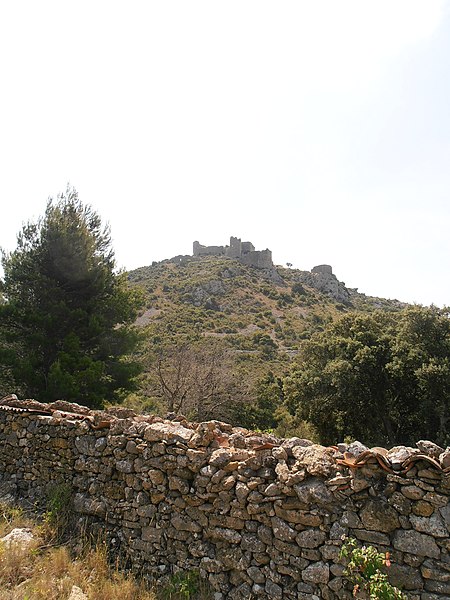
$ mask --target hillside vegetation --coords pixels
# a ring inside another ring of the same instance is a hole
[[[398,312],[405,306],[399,302],[367,297],[354,290],[349,290],[332,275],[328,293],[314,287],[315,281],[309,272],[279,267],[272,270],[256,269],[231,258],[206,256],[167,260],[134,270],[128,274],[130,282],[145,290],[145,308],[136,323],[145,335],[141,358],[145,367],[139,393],[128,400],[130,404],[144,410],[181,412],[190,418],[199,420],[214,418],[224,419],[243,426],[265,429],[276,429],[279,434],[302,434],[315,437],[314,429],[302,420],[290,414],[285,405],[284,380],[304,343],[314,334],[322,331],[346,314],[369,313],[381,309],[390,312]]]
[[[165,261],[131,271],[128,276],[132,283],[139,284],[145,288],[147,308],[138,321],[139,325],[146,326],[162,337],[172,334],[179,336],[185,335],[191,339],[197,335],[222,338],[232,347],[250,352],[259,350],[261,335],[269,336],[278,354],[296,352],[302,340],[309,338],[314,332],[323,330],[324,325],[333,321],[344,313],[357,310],[370,311],[381,308],[388,310],[399,310],[404,304],[379,298],[371,298],[352,290],[348,290],[349,300],[344,303],[304,282],[310,272],[278,267],[275,272],[250,267],[230,258],[205,256],[200,258],[193,257],[181,264]]]

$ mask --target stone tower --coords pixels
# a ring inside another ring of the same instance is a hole
[[[231,258],[240,258],[242,253],[242,246],[241,239],[236,237],[231,236],[230,239],[230,244],[228,248],[226,254]]]

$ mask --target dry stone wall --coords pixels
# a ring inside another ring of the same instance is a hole
[[[283,599],[352,598],[339,556],[343,536],[350,536],[392,554],[391,581],[401,586],[412,600],[440,600],[450,597],[450,527],[449,482],[450,453],[428,442],[419,443],[417,448],[369,449],[358,443],[327,448],[296,438],[284,440],[259,435],[215,421],[194,424],[133,415],[126,411],[95,413],[63,403],[48,404],[11,402],[22,409],[4,406],[0,413],[0,484],[31,502],[41,502],[50,486],[64,482],[73,488],[74,509],[81,519],[87,519],[93,529],[102,530],[112,548],[125,555],[135,570],[158,578],[182,569],[197,569],[213,585],[215,600],[259,598]]]

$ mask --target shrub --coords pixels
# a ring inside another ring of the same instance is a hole
[[[372,546],[365,546],[359,547],[355,539],[346,537],[339,556],[347,561],[347,565],[344,574],[353,585],[353,596],[357,598],[367,598],[371,600],[406,600],[406,596],[397,588],[391,585],[388,580],[386,569],[390,567],[390,557],[389,553],[380,553],[377,549]]]

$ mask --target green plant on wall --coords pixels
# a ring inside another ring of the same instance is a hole
[[[192,600],[197,596],[200,591],[200,580],[199,573],[194,570],[190,571],[181,571],[172,576],[170,580],[164,589],[162,594],[164,600]]]
[[[406,597],[400,590],[389,583],[386,570],[390,567],[390,557],[389,553],[380,553],[377,549],[372,546],[365,546],[359,547],[355,539],[351,538],[344,538],[344,542],[339,557],[345,559],[347,563],[344,574],[353,585],[353,596],[357,598],[375,600],[406,600]]]

